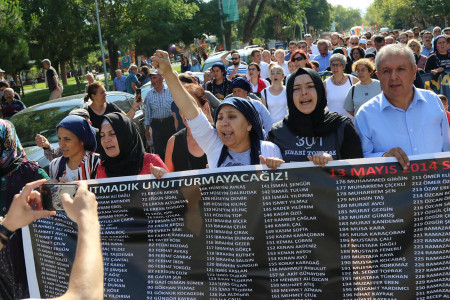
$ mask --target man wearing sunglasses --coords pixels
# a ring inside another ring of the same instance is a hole
[[[232,77],[236,74],[246,75],[247,73],[247,65],[241,63],[241,59],[240,55],[237,50],[234,49],[232,50],[224,53],[221,57],[221,59],[225,66],[230,66],[226,69],[227,73],[227,78],[232,81]],[[231,61],[227,59],[227,55],[231,54]]]

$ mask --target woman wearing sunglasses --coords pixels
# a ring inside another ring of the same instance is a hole
[[[251,85],[252,91],[252,93],[261,98],[261,91],[263,90],[271,84],[268,81],[260,77],[261,70],[259,65],[253,62],[254,63],[250,63],[248,67],[249,81]]]

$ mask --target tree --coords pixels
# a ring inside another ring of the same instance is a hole
[[[330,19],[330,6],[326,0],[318,0],[316,1],[312,1],[309,6],[305,8],[305,14],[307,18],[308,24],[317,30],[328,30],[331,24]]]
[[[362,20],[361,11],[357,9],[345,8],[341,5],[332,6],[331,15],[331,20],[335,20],[335,27],[337,32],[345,31],[349,30],[352,26],[358,26],[362,25]]]
[[[0,1],[0,32],[4,32],[0,41],[0,67],[10,74],[15,77],[18,72],[24,68],[28,60],[28,46],[25,37],[25,26],[19,4],[19,0]]]
[[[245,19],[245,21],[242,40],[243,40],[243,43],[247,43],[251,40],[253,31],[254,31],[260,20],[262,16],[264,9],[267,0],[251,0],[247,15]]]

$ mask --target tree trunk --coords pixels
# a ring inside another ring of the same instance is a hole
[[[116,76],[115,71],[118,67],[118,46],[117,42],[113,39],[108,39],[107,42],[107,46],[109,55],[110,63],[110,70],[111,80],[115,80],[114,79]]]
[[[228,22],[224,24],[225,34],[225,40],[226,50],[229,51],[233,48],[230,47],[232,47],[231,36],[232,22]]]
[[[68,84],[67,81],[66,63],[65,61],[61,61],[60,64],[61,73],[60,75],[62,82],[63,85],[67,85]]]
[[[255,14],[257,3],[258,5],[259,0],[252,0],[251,4],[250,5],[248,14],[247,18],[245,22],[243,36],[243,43],[245,44],[249,42],[250,42],[253,32],[258,24],[262,16],[262,15],[266,1],[267,0],[262,0],[259,4],[257,12]]]
[[[69,61],[69,65],[71,69],[71,71],[72,73],[75,78],[77,86],[78,92],[80,95],[81,91],[81,86],[78,76],[77,72],[78,73],[75,69],[73,62],[73,60],[71,60]]]

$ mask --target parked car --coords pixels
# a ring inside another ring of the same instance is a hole
[[[218,62],[221,62],[221,56],[222,56],[224,52],[220,52],[216,52],[213,56],[211,56],[207,59],[205,61],[202,68],[202,72],[204,72],[209,69],[212,65]],[[238,49],[238,53],[240,54],[241,58],[241,62],[245,64],[248,64],[252,62],[251,55],[252,50],[254,50],[254,46],[250,48],[242,49]],[[231,61],[231,56],[229,53],[226,58]]]
[[[86,108],[89,103],[85,103],[83,99],[85,94],[79,94],[49,101],[32,106],[14,115],[10,120],[15,126],[17,133],[28,159],[38,162],[41,167],[48,170],[49,161],[45,158],[43,149],[37,146],[35,140],[36,134],[40,134],[46,137],[54,148],[59,147],[56,126],[63,118],[67,116],[70,111],[76,108]],[[115,104],[125,112],[128,112],[131,108],[134,97],[135,96],[124,92],[107,92],[107,102],[111,102]],[[141,108],[135,114],[133,121],[142,136],[145,140],[144,119],[144,114]]]

